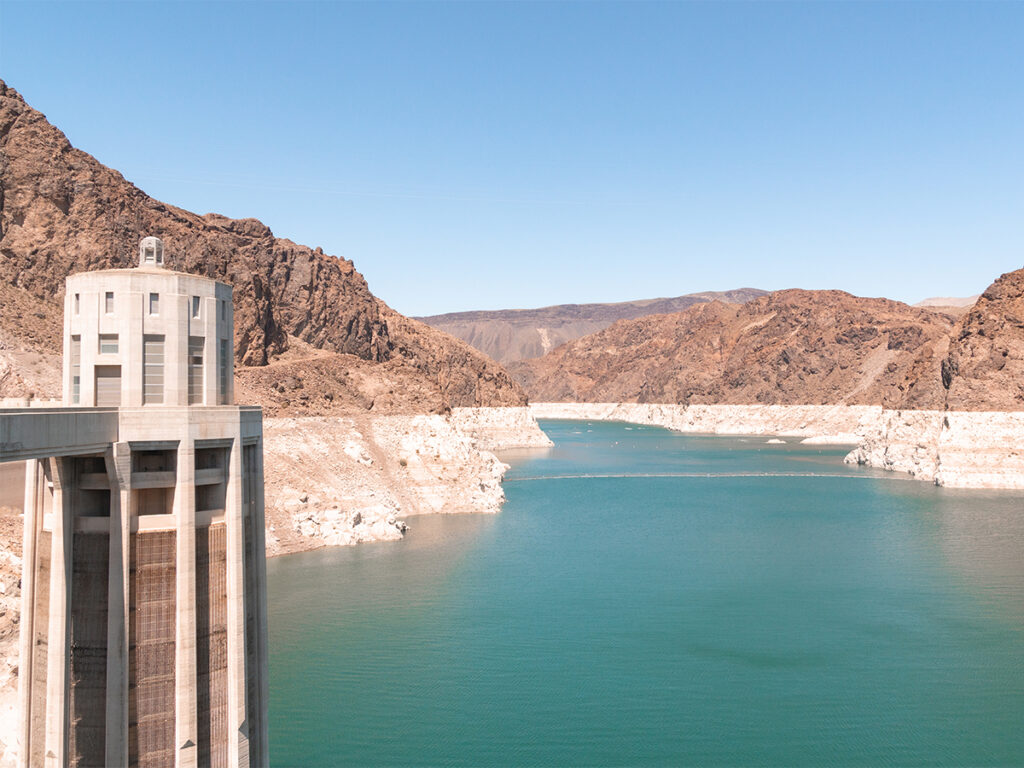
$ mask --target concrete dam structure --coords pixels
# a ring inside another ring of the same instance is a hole
[[[62,407],[0,409],[0,462],[25,461],[22,602],[20,648],[21,766],[268,766],[266,586],[261,409],[233,405],[233,324],[231,287],[214,280],[164,269],[162,242],[149,236],[140,242],[139,267],[71,275],[66,282]]]

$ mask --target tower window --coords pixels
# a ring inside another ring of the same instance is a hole
[[[220,303],[220,318],[222,321],[226,319],[226,301],[222,300],[218,303]]]
[[[200,297],[196,296],[191,296],[191,314],[192,318],[200,318]]]
[[[77,335],[71,336],[70,353],[71,391],[71,403],[76,405],[80,403],[81,397],[81,337]]]
[[[75,315],[80,315],[80,294],[76,293],[73,300],[73,311]]]
[[[106,314],[114,314],[114,292],[105,292],[104,303],[104,310]]]
[[[155,248],[152,246],[147,246],[144,251],[144,259],[145,263],[155,263],[156,257]]]
[[[99,350],[100,354],[117,354],[119,350],[119,338],[118,334],[99,334]]]
[[[221,339],[219,343],[220,347],[218,364],[219,384],[218,388],[219,392],[219,400],[221,404],[226,404],[227,398],[229,359],[228,361],[229,349],[228,339]]]
[[[164,402],[164,335],[146,335],[144,339],[144,385],[143,400],[144,404],[159,404]]]
[[[188,342],[188,405],[203,404],[203,364],[204,338],[190,336]]]
[[[159,298],[160,298],[158,293],[149,293],[149,315],[159,315]]]

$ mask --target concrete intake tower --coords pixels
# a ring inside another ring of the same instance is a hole
[[[67,278],[64,311],[63,407],[0,409],[0,461],[25,461],[23,570],[19,676],[20,764],[26,767],[144,766],[264,766],[268,764],[266,586],[261,409],[233,405],[233,323],[231,286],[206,278],[165,269],[162,241],[149,236],[140,243],[138,268],[80,273]]]

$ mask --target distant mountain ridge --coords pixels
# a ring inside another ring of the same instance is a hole
[[[601,330],[620,320],[682,311],[696,304],[717,301],[733,304],[741,304],[767,294],[762,290],[751,287],[719,292],[708,291],[673,297],[610,303],[565,304],[529,309],[484,310],[451,313],[415,318],[420,321],[459,338],[503,364],[539,357],[564,343]]]
[[[626,402],[697,404],[864,404],[916,408],[942,408],[943,390],[939,372],[948,350],[954,317],[886,299],[862,298],[841,291],[795,290],[776,291],[738,306],[717,302],[699,304],[681,312],[620,321],[598,333],[578,339],[541,358],[508,366],[534,401]]]
[[[891,300],[859,297],[840,291],[781,290],[737,306],[715,302],[697,305],[681,312],[620,321],[601,331],[575,340],[541,358],[516,362],[508,367],[534,401],[674,403],[681,404],[880,405],[890,409],[1024,412],[1024,268],[1001,275],[977,298],[931,300],[938,305],[912,306]]]
[[[946,313],[954,316],[958,318],[967,313],[976,303],[980,296],[979,294],[967,297],[934,297],[928,298],[914,304],[913,306]]]

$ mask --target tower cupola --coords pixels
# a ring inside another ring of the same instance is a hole
[[[140,241],[139,250],[139,267],[164,267],[163,248],[163,243],[159,238],[151,236],[147,236]]]

